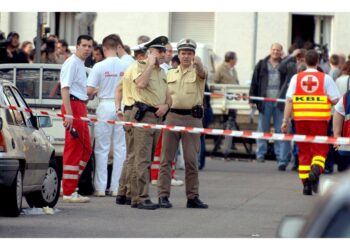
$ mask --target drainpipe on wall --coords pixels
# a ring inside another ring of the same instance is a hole
[[[257,41],[258,25],[258,12],[254,12],[254,18],[253,35],[253,45],[252,62],[252,69],[254,69],[256,60],[257,52]]]
[[[35,63],[40,63],[41,61],[41,44],[42,46],[41,39],[41,32],[43,20],[43,17],[42,12],[38,12],[37,15],[37,34],[35,40]]]

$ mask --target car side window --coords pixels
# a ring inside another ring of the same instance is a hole
[[[58,69],[43,69],[43,74],[42,93],[42,98],[47,99],[59,99],[61,98],[60,87],[60,70]]]
[[[12,89],[15,97],[16,97],[18,104],[21,108],[28,108],[28,106],[21,95],[18,91],[18,90],[14,88]],[[33,125],[31,121],[32,117],[32,114],[27,112],[22,112],[25,119],[26,123],[28,127],[33,128]]]
[[[40,74],[40,69],[17,69],[16,74],[16,85],[25,98],[35,99],[39,98],[39,94]]]
[[[15,125],[22,126],[26,126],[24,119],[23,112],[16,110],[9,110],[10,116],[11,116],[15,119],[13,119],[13,124]],[[16,107],[20,107],[17,102],[9,86],[4,86],[3,91],[4,89],[4,93],[9,104],[10,105]]]

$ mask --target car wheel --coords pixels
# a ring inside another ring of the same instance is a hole
[[[29,206],[32,207],[45,207],[47,206],[52,208],[56,205],[59,198],[61,181],[59,177],[59,171],[55,160],[51,159],[48,167],[46,173],[45,177],[42,184],[41,189],[40,191],[33,192],[27,195],[26,196],[26,200]]]
[[[1,200],[2,205],[0,207],[1,213],[6,216],[15,217],[19,216],[19,215],[21,211],[22,203],[23,187],[23,183],[22,174],[20,170],[18,170],[16,177],[11,186],[7,188],[2,189],[1,194]]]

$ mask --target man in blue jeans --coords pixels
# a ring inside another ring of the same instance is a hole
[[[254,70],[249,95],[254,96],[274,98],[279,98],[281,90],[285,81],[279,71],[278,67],[282,59],[281,57],[283,48],[281,44],[277,43],[272,43],[270,50],[270,55],[259,61]],[[275,133],[281,133],[280,127],[282,123],[283,115],[283,109],[275,103],[250,100],[251,108],[257,107],[259,111],[258,132],[270,132],[270,127],[271,117],[273,118],[273,122]],[[289,160],[290,147],[287,143],[291,142],[278,141],[274,141],[274,150],[278,164],[278,169],[282,171],[285,170]],[[257,145],[256,152],[256,158],[258,162],[264,162],[267,151],[267,140],[256,140]]]

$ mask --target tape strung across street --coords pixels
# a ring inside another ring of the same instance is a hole
[[[284,103],[286,100],[287,99],[274,98],[264,97],[250,96],[243,94],[244,95],[231,93],[229,94],[224,94],[216,92],[204,92],[204,95],[208,95],[215,98],[216,97],[225,97],[229,100],[234,100],[232,99],[239,100],[255,100],[259,101],[276,102],[280,102]]]
[[[168,125],[156,124],[140,123],[120,121],[110,120],[98,120],[95,115],[89,115],[86,117],[74,117],[70,115],[66,115],[51,113],[44,111],[34,111],[29,108],[20,108],[13,106],[1,105],[0,103],[0,108],[2,108],[43,115],[55,117],[59,117],[63,119],[63,117],[86,121],[87,122],[105,122],[109,124],[119,124],[127,126],[131,126],[141,128],[148,128],[161,130],[162,129],[171,131],[215,135],[219,135],[236,137],[256,139],[276,140],[285,141],[307,142],[316,143],[327,144],[350,145],[350,138],[342,137],[312,136],[308,135],[285,134],[277,133],[268,133],[256,132],[244,131],[228,130],[218,129],[204,128],[188,127]]]

